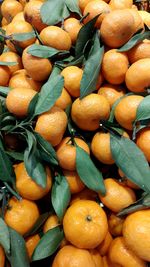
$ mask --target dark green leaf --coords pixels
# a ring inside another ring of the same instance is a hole
[[[56,177],[55,176],[55,180],[52,187],[51,198],[52,204],[55,211],[60,220],[62,219],[66,210],[67,206],[68,206],[70,201],[71,195],[68,182],[67,181],[65,177],[60,175]]]
[[[53,56],[58,54],[62,52],[61,50],[58,50],[52,47],[44,46],[45,45],[32,44],[34,45],[30,46],[28,50],[26,51],[30,54],[37,57],[44,58],[49,58],[53,57]],[[66,52],[68,53],[67,50]],[[64,51],[63,52],[64,54]]]
[[[36,106],[39,96],[38,92],[32,99],[30,103],[28,108],[28,112],[27,119],[33,118],[34,117],[34,113]]]
[[[15,175],[14,171],[13,166],[6,153],[1,147],[0,150],[0,180],[4,182],[7,182],[13,184],[15,183]]]
[[[98,34],[95,34],[94,43],[90,51],[87,61],[85,62],[85,66],[83,72],[83,74],[80,86],[80,99],[81,99],[91,93],[96,90],[97,79],[98,79],[99,74],[102,60],[104,52],[104,47],[100,47],[100,43]]]
[[[54,63],[58,66],[60,66],[60,68],[64,68],[70,66],[78,66],[82,65],[84,59],[84,55],[82,53],[81,56],[74,57],[70,56],[72,57],[69,57],[69,61],[67,61],[67,59],[62,60],[64,61],[58,61]],[[71,58],[71,62],[70,60]]]
[[[36,105],[35,112],[35,116],[43,113],[47,111],[54,105],[56,101],[59,97],[61,95],[64,84],[64,77],[60,75],[58,75],[50,79],[49,80],[49,81],[43,85],[39,94],[39,98],[37,103]]]
[[[4,52],[5,44],[4,40],[0,42],[0,55]]]
[[[95,190],[93,191],[99,192],[103,195],[107,194],[106,193],[105,185],[104,184],[102,175],[98,169],[96,167],[92,161],[90,157],[81,147],[77,146],[76,149],[76,166],[77,172],[80,177],[80,178],[85,185],[90,189]]]
[[[29,260],[27,253],[25,242],[22,236],[17,232],[11,228],[9,228],[11,243],[11,255],[10,257],[11,267],[30,267]]]
[[[28,146],[26,149],[24,153],[24,160],[25,166],[29,176],[39,185],[44,188],[46,187],[46,181],[47,183],[46,175],[47,177],[45,169],[41,161],[40,157],[39,152],[37,149],[37,144],[35,136],[31,133],[32,132],[27,131],[27,140]]]
[[[145,120],[150,118],[150,95],[149,95],[145,97],[140,103],[137,109],[136,115],[136,119],[135,119],[136,121]]]
[[[10,62],[0,61],[0,66],[14,66],[18,64],[17,62]]]
[[[67,7],[71,12],[76,13],[81,16],[82,16],[82,15],[79,8],[78,0],[65,0],[65,3]]]
[[[16,160],[23,161],[24,157],[24,154],[22,153],[10,151],[5,151],[8,156]]]
[[[125,94],[127,95],[122,96],[116,100],[111,109],[110,115],[108,121],[113,123],[115,115],[114,116],[115,112],[115,109],[116,107],[122,99],[123,98],[127,96],[128,95],[130,94]]]
[[[0,243],[4,249],[7,254],[11,253],[10,252],[10,237],[8,228],[6,224],[2,218],[0,218]]]
[[[56,153],[54,149],[50,143],[45,140],[42,136],[37,133],[34,133],[35,137],[36,137],[38,149],[39,149],[41,158],[45,161],[49,163],[54,165],[58,165],[58,162]]]
[[[146,31],[144,32],[135,34],[129,41],[116,51],[121,52],[125,52],[129,50],[139,43],[145,39],[149,39],[150,37],[150,31]]]
[[[94,26],[96,22],[97,18],[98,20],[99,15],[96,16],[96,17],[91,20],[80,29],[77,39],[75,49],[75,55],[77,56],[81,56],[82,53],[86,44],[89,40],[90,39],[92,38],[94,31]]]
[[[40,11],[41,13],[41,17],[43,22],[48,25],[54,25],[60,22],[64,18],[66,18],[62,16],[66,14],[62,11],[64,11],[65,1],[66,0],[58,0],[52,1],[54,0],[48,0],[50,1],[46,1],[42,6]]]
[[[150,169],[147,161],[142,151],[138,148],[134,142],[127,138],[114,135],[111,134],[110,142],[111,150],[113,158],[114,159],[117,166],[122,170],[126,177],[136,184],[146,192],[150,192],[150,178],[149,180],[150,174]]]
[[[20,41],[25,41],[30,39],[36,37],[35,33],[33,30],[32,32],[24,33],[17,33],[12,35],[13,40],[15,41],[19,41],[22,42]]]
[[[6,97],[11,89],[12,88],[8,87],[0,86],[0,95]]]
[[[58,225],[57,227],[53,228],[46,232],[39,242],[33,253],[32,257],[32,261],[35,261],[40,260],[46,258],[50,256],[56,251],[64,237],[62,229],[61,231]]]

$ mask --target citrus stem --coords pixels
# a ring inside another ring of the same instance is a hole
[[[92,221],[92,217],[89,215],[87,215],[86,220],[88,221]]]

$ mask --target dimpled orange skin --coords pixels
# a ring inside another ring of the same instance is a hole
[[[89,250],[90,253],[95,264],[95,267],[103,267],[102,258],[97,249],[96,249]]]
[[[70,95],[66,89],[64,88],[63,87],[62,92],[60,96],[55,103],[55,107],[56,106],[64,110],[66,109],[68,105],[72,103],[72,100]]]
[[[93,137],[92,139],[91,146],[91,150],[94,156],[101,162],[105,164],[114,164],[114,160],[113,160],[111,151],[110,146],[110,133],[97,132]]]
[[[85,185],[84,185],[76,171],[63,170],[63,173],[66,178],[70,188],[70,192],[73,194],[77,193],[81,191],[85,188]]]
[[[128,10],[124,9],[125,10],[115,10],[111,12],[103,19],[100,29],[102,39],[105,44],[106,45],[112,48],[116,48],[120,47],[128,41],[134,33],[135,29],[134,21],[134,17],[133,16]]]
[[[111,214],[108,218],[108,222],[109,230],[111,234],[113,237],[122,236],[122,230],[123,226],[124,218],[118,217],[115,213],[111,213]]]
[[[106,189],[106,194],[105,196],[101,196],[101,194],[99,194],[99,197],[103,204],[112,211],[114,212],[118,212],[120,211],[124,208],[132,204],[136,201],[136,196],[133,190],[132,189],[125,186],[122,186],[117,180],[110,178],[108,178],[104,180],[104,182]]]
[[[125,240],[126,245],[139,257],[144,260],[149,262],[150,260],[150,209],[146,209],[148,210],[143,210],[135,212],[127,216],[124,222],[123,227],[123,236]]]
[[[128,69],[129,62],[126,54],[124,53],[120,53],[115,49],[111,49],[105,53],[102,62],[102,74],[106,81],[107,80],[109,83],[114,84],[119,84],[123,83],[125,79],[125,75]]]
[[[5,263],[5,256],[4,251],[1,245],[0,247],[0,267],[4,267]]]
[[[62,168],[71,171],[75,171],[76,169],[76,147],[73,145],[71,143],[70,137],[64,137],[61,142],[56,149],[57,159],[58,157],[59,164]],[[83,140],[78,138],[74,138],[75,143],[89,154],[90,154],[90,151],[88,145]]]
[[[70,267],[91,267],[95,267],[95,263],[92,257],[90,252],[87,250],[77,248],[71,245],[67,245],[60,249],[57,253],[52,264],[52,267],[65,267],[63,266]]]
[[[3,52],[5,53],[1,54],[0,59],[0,61],[9,62],[16,62],[16,65],[12,66],[8,66],[9,69],[11,74],[12,74],[16,71],[22,69],[23,65],[22,67],[22,62],[21,58],[18,54],[14,52],[9,51],[7,52]]]
[[[71,39],[72,44],[76,44],[75,43],[77,39],[78,34],[82,26],[82,25],[78,19],[74,18],[70,18],[72,17],[68,18],[64,21],[64,29],[67,33],[68,32],[69,35]]]
[[[138,107],[140,103],[140,102],[145,98],[139,95],[129,95],[122,99],[121,100],[118,104],[115,109],[115,117],[117,121],[120,125],[126,129],[131,130],[133,129],[132,123],[133,123],[136,117],[136,112]]]
[[[36,30],[40,32],[40,31],[44,29],[47,25],[43,23],[41,18],[40,11],[41,8],[43,4],[41,1],[35,0],[30,2],[29,2],[25,5],[24,12],[24,16],[25,20],[35,27]]]
[[[144,31],[144,24],[142,19],[138,12],[139,11],[133,8],[129,8],[131,9],[128,9],[131,14],[133,15],[134,19],[134,29],[135,27],[134,32],[136,32],[143,29]]]
[[[91,200],[96,201],[97,197],[98,197],[96,192],[91,190],[87,188],[84,189],[80,192],[72,195],[70,205],[71,205],[77,201],[80,200]]]
[[[7,86],[8,83],[10,78],[10,71],[8,66],[0,66],[0,86]]]
[[[44,224],[43,228],[43,232],[45,233],[49,230],[59,225],[60,224],[59,221],[58,217],[54,214],[50,215]]]
[[[31,260],[32,255],[34,251],[40,240],[40,236],[37,234],[30,236],[29,237],[25,239],[26,247],[29,258]]]
[[[133,63],[141,59],[148,58],[150,58],[150,41],[148,40],[146,40],[138,44],[131,49],[127,52],[130,63]]]
[[[23,10],[23,7],[18,1],[14,0],[6,0],[2,2],[1,7],[1,12],[3,17],[10,23],[13,18],[15,15]]]
[[[28,175],[23,162],[20,163],[15,166],[16,182],[16,188],[18,192],[22,197],[27,199],[30,200],[36,200],[40,199],[46,195],[50,190],[52,185],[52,181],[51,172],[49,168],[48,167],[46,168],[47,178],[47,183],[45,188],[44,188],[39,185]]]
[[[42,81],[46,80],[49,76],[51,72],[52,68],[52,64],[51,63],[48,59],[36,57],[31,55],[27,52],[30,46],[25,49],[24,50],[22,55],[22,59],[23,65],[25,69],[29,75],[30,76],[35,80],[38,81]]]
[[[116,100],[124,95],[125,95],[125,90],[122,85],[118,85],[108,84],[108,83],[103,85],[99,88],[98,93],[99,94],[105,96],[109,102],[110,106],[112,107]]]
[[[48,111],[40,115],[39,116],[36,123],[35,130],[38,133],[46,140],[52,144],[52,146],[56,146],[60,143],[62,139],[67,126],[67,116],[65,112],[61,109],[58,107],[53,106],[49,111]]]
[[[30,102],[35,95],[36,93],[36,91],[31,89],[23,88],[15,88],[11,90],[10,90],[6,98],[6,105],[8,110],[12,113],[18,117],[23,117],[27,116],[28,109]],[[14,104],[15,102],[15,106]]]
[[[64,68],[62,72],[61,73],[61,74],[64,78],[64,86],[67,91],[68,91],[71,96],[75,97],[79,97],[80,95],[80,83],[82,78],[83,72],[84,71],[80,68],[76,66],[69,66],[65,68]]]
[[[43,29],[40,33],[40,37],[44,45],[46,45],[55,48],[59,50],[70,50],[71,46],[71,39],[69,34],[65,31],[59,27],[57,26],[47,26],[47,27]]]
[[[150,86],[150,58],[145,58],[137,61],[131,65],[126,73],[126,77],[125,80],[127,88],[131,91],[136,93],[140,92],[144,92],[144,90]],[[139,74],[140,72],[140,76]]]
[[[72,119],[77,126],[81,129],[84,130],[93,131],[99,128],[99,124],[101,119],[108,119],[110,112],[110,106],[108,100],[103,96],[96,94],[93,93],[89,95],[80,100],[78,97],[74,102],[73,102],[71,111],[71,115]]]
[[[121,9],[132,8],[133,2],[133,0],[111,0],[109,3],[109,4],[112,9],[113,10],[117,9]]]
[[[22,235],[26,234],[34,225],[37,220],[39,217],[39,211],[36,203],[35,202],[24,199],[20,200],[20,201],[12,197],[9,202],[8,204],[10,208],[11,209],[7,209],[7,210],[4,217],[6,224],[15,230]]]
[[[150,162],[150,130],[149,128],[145,128],[141,130],[137,135],[136,143],[138,147],[142,150],[148,162]]]
[[[92,19],[99,14],[100,14],[100,15],[97,20],[95,25],[98,29],[99,28],[102,22],[102,21],[107,14],[111,12],[111,9],[109,5],[103,1],[101,0],[95,0],[91,1],[85,6],[83,14],[84,16],[89,13],[89,14],[84,20],[85,25],[88,22]]]
[[[65,236],[68,241],[75,246],[79,248],[88,249],[96,248],[104,239],[106,235],[108,230],[108,226],[107,219],[106,215],[102,208],[96,202],[88,200],[79,200],[70,206],[67,210],[64,216],[63,221],[63,225]]]
[[[99,252],[101,256],[103,256],[107,254],[108,250],[113,239],[110,233],[108,231],[106,235],[106,236],[102,243],[96,248],[98,252]]]
[[[112,242],[110,246],[108,256],[111,262],[117,264],[119,264],[119,266],[128,267],[145,267],[147,266],[146,262],[145,262],[141,259],[129,249],[126,245],[125,241],[123,237],[116,237]]]

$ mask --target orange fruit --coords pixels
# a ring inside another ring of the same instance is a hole
[[[139,257],[144,260],[149,262],[150,260],[150,211],[149,209],[147,210],[143,210],[135,212],[127,216],[127,217],[124,222],[123,227],[123,236],[125,240],[125,244]]]
[[[137,93],[142,92],[150,86],[150,58],[145,58],[137,61],[131,65],[126,73],[125,81],[126,83],[127,88],[131,91]],[[140,75],[137,74],[141,73],[140,74]]]
[[[28,110],[29,105],[33,97],[35,96],[36,92],[35,90],[24,88],[15,88],[11,90],[10,90],[6,98],[6,106],[9,112],[10,112],[19,117],[23,117],[27,116]],[[15,102],[15,106],[14,104]]]
[[[120,10],[121,9],[132,8],[133,2],[133,0],[110,0],[109,4],[112,10],[119,9]]]
[[[120,217],[119,218],[116,214],[112,213],[111,214],[108,218],[108,223],[109,231],[111,234],[111,235],[115,237],[120,236],[122,235],[122,231],[124,219]]]
[[[67,116],[65,112],[61,109],[58,107],[53,106],[49,111],[48,111],[38,116],[37,123],[36,121],[35,131],[39,133],[43,138],[49,142],[54,146],[58,145],[61,141],[62,139],[67,126]]]
[[[117,121],[120,125],[126,129],[131,130],[132,130],[133,127],[132,124],[134,121],[136,117],[136,113],[138,106],[143,99],[144,99],[142,96],[138,95],[129,95],[120,100],[120,101],[117,105],[115,109],[115,117]],[[138,76],[140,76],[139,74]],[[137,78],[138,80],[138,77]]]
[[[16,21],[12,22],[8,25],[7,26],[6,31],[6,35],[9,35],[23,33],[28,33],[33,31],[33,27],[28,22],[21,20],[20,21]],[[25,41],[15,41],[15,42],[19,47],[24,48],[25,48],[30,45],[34,43],[35,41],[35,37],[33,37]],[[14,44],[9,40],[7,40],[6,43],[8,47],[11,51],[16,52],[16,50]]]
[[[150,58],[150,41],[148,40],[143,40],[143,41],[135,46],[127,52],[128,56],[128,58],[131,64],[141,59],[148,58]]]
[[[68,32],[69,35],[71,39],[72,44],[75,44],[78,34],[82,26],[82,25],[78,19],[71,17],[69,18],[67,18],[64,22],[64,29],[67,33]]]
[[[134,19],[133,15],[126,9],[122,9],[124,10],[114,10],[111,12],[103,19],[100,29],[102,39],[105,44],[106,45],[112,48],[117,48],[121,46],[127,42],[132,36],[133,35],[135,30]]]
[[[59,221],[58,217],[54,214],[50,215],[44,224],[43,228],[43,232],[45,233],[49,230],[59,225],[60,224]]]
[[[80,68],[76,66],[69,66],[65,68],[64,68],[62,72],[61,73],[61,74],[64,78],[64,86],[67,91],[68,91],[71,96],[75,97],[79,97],[80,95],[80,83],[82,78],[83,72],[84,71]]]
[[[125,266],[132,267],[146,267],[147,264],[129,249],[126,245],[125,241],[123,237],[116,237],[112,242],[109,249],[109,255],[108,253],[109,258],[112,263],[119,264],[118,266],[122,266],[127,267]]]
[[[5,254],[3,249],[1,245],[0,247],[0,266],[3,267],[4,267],[5,263]]]
[[[78,3],[80,10],[81,8],[82,14],[84,10],[84,9],[89,2],[94,1],[92,0],[79,0]]]
[[[97,81],[96,87],[97,91],[102,84],[104,80],[104,78],[101,72],[102,71],[100,71]]]
[[[99,252],[101,256],[103,256],[107,254],[108,250],[113,239],[110,233],[111,232],[107,232],[107,233],[105,237],[105,238],[100,245],[96,248],[98,252]]]
[[[41,7],[43,4],[42,2],[38,0],[33,0],[35,1],[30,1],[25,5],[24,10],[24,16],[25,20],[31,24],[36,30],[40,32],[42,30],[46,27],[46,24],[43,23],[41,17],[40,11]]]
[[[79,176],[76,171],[63,170],[63,173],[66,178],[69,185],[70,191],[73,194],[77,193],[83,190],[85,186],[81,180]]]
[[[77,201],[80,200],[91,200],[96,201],[97,195],[97,193],[96,192],[91,190],[87,188],[84,189],[80,192],[72,195],[72,196],[70,204],[71,205]]]
[[[7,86],[8,83],[10,78],[10,70],[8,66],[0,66],[0,86]]]
[[[101,119],[106,119],[109,117],[110,111],[110,106],[108,101],[104,96],[92,93],[92,94],[89,95],[80,100],[78,97],[73,103],[72,106],[71,115],[72,119],[77,126],[81,129],[84,130],[93,131],[99,128],[99,124]]]
[[[124,53],[118,53],[116,49],[112,49],[108,51],[104,54],[104,55],[102,63],[102,73],[105,80],[112,84],[119,84],[123,83],[125,79],[125,75],[128,69],[129,62],[126,54]]]
[[[82,249],[80,249],[71,245],[67,245],[60,249],[57,253],[52,264],[52,267],[65,267],[63,266],[70,267],[74,267],[78,266],[83,267],[96,267],[95,262],[91,254],[88,250]],[[100,265],[99,267],[101,267]]]
[[[66,239],[72,244],[77,247],[79,248],[86,249],[92,249],[97,247],[104,239],[107,233],[108,228],[107,219],[106,215],[102,208],[96,202],[89,200],[79,200],[72,204],[67,210],[64,216],[63,221],[63,227]],[[73,219],[76,218],[75,220]]]
[[[128,9],[131,14],[133,15],[134,21],[134,28],[135,26],[134,32],[136,32],[142,29],[144,30],[144,24],[142,19],[138,12],[138,10],[131,8],[129,9]]]
[[[132,204],[136,201],[136,197],[134,192],[131,188],[124,186],[116,180],[111,178],[108,178],[104,180],[104,182],[106,189],[106,194],[107,195],[103,196],[100,194],[99,193],[99,197],[103,204],[112,211],[115,212],[120,212],[123,208],[127,207]]]
[[[43,29],[40,33],[40,37],[43,43],[43,44],[48,46],[53,47],[59,50],[70,50],[71,46],[71,39],[69,34],[65,31],[59,27],[57,26],[47,26],[47,27]]]
[[[22,59],[23,65],[29,76],[36,81],[42,81],[46,80],[49,76],[51,72],[52,68],[52,64],[51,63],[48,59],[42,58],[37,57],[33,56],[27,52],[29,48],[28,46],[23,52],[22,57]]]
[[[16,188],[18,192],[22,197],[27,199],[30,200],[36,200],[40,199],[46,195],[50,190],[52,185],[52,178],[50,169],[48,167],[46,168],[47,178],[47,183],[45,188],[44,188],[39,185],[30,177],[29,176],[25,168],[25,166],[23,162],[20,163],[15,166],[16,182]]]
[[[124,173],[123,173],[121,169],[118,169],[118,173],[121,177],[122,178],[123,178],[122,184],[124,185],[124,184],[129,187],[133,189],[140,189],[138,186],[127,178],[126,178]]]
[[[4,18],[10,23],[15,15],[23,10],[23,6],[18,1],[14,0],[4,0],[1,5],[1,13]]]
[[[16,62],[16,65],[12,66],[8,66],[9,69],[11,74],[12,74],[16,71],[22,69],[22,62],[21,58],[18,54],[14,52],[8,51],[9,52],[4,52],[0,57],[0,61],[9,62]]]
[[[56,106],[64,110],[68,107],[67,106],[71,104],[72,102],[71,96],[70,95],[66,89],[64,88],[63,87],[62,92],[60,96],[55,103],[55,107]]]
[[[21,21],[25,21],[23,11],[18,13],[17,13],[12,20],[12,22],[18,21],[23,20]]]
[[[142,129],[139,133],[138,131],[136,142],[137,146],[141,149],[145,156],[148,162],[150,162],[150,142],[149,144],[150,140],[150,130],[149,128],[146,128]]]
[[[1,21],[1,26],[4,27],[2,26],[7,26],[9,24],[7,20],[3,17]]]
[[[111,9],[109,5],[105,2],[101,0],[92,0],[94,1],[90,1],[85,7],[84,10],[83,15],[85,15],[89,13],[89,15],[84,19],[84,23],[86,23],[92,19],[99,14],[100,14],[96,22],[95,26],[98,28],[99,28],[102,22],[102,21],[107,14],[110,13]]]
[[[76,146],[72,145],[72,141],[71,141],[70,137],[64,137],[61,142],[56,149],[57,156],[59,163],[60,166],[64,169],[71,171],[75,171],[76,169]],[[90,151],[88,145],[82,139],[75,137],[74,140],[76,144],[80,147],[86,152],[89,154],[90,154]]]
[[[144,10],[139,10],[138,12],[142,19],[145,25],[146,24],[149,28],[150,26],[150,13]]]
[[[7,225],[9,226],[15,230],[22,235],[26,234],[32,228],[39,217],[39,211],[36,203],[35,202],[24,199],[20,200],[20,201],[13,197],[9,200],[8,205],[9,208],[8,208],[5,214],[4,219]]]
[[[42,83],[34,80],[27,74],[26,69],[23,73],[22,69],[21,71],[18,71],[14,72],[9,81],[9,86],[12,88],[16,88],[20,87],[30,89],[37,91],[41,91],[40,90],[42,86]]]
[[[25,239],[26,247],[29,258],[31,260],[32,255],[34,251],[40,240],[40,236],[37,234],[30,236],[29,237]]]
[[[107,98],[108,101],[110,105],[110,107],[112,107],[116,100],[123,96],[124,94],[125,96],[125,88],[121,85],[116,85],[105,83],[107,84],[104,84],[99,88],[98,93],[100,95],[102,95]]]
[[[95,264],[95,267],[103,267],[102,261],[102,257],[101,256],[97,250],[98,249],[93,249],[89,251]]]

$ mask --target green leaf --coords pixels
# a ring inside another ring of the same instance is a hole
[[[91,93],[96,90],[96,87],[97,81],[99,74],[102,60],[104,52],[104,47],[100,47],[100,43],[98,34],[96,32],[94,39],[94,43],[91,49],[86,62],[85,63],[85,67],[84,67],[82,79],[80,85],[80,99],[81,99]]]
[[[12,163],[11,162],[5,151],[1,148],[0,149],[0,180],[4,182],[7,182],[13,184],[15,183],[15,175]]]
[[[76,13],[81,17],[82,16],[81,12],[79,8],[78,0],[65,0],[65,3],[67,7],[71,12]]]
[[[50,25],[54,25],[60,22],[64,18],[66,17],[62,16],[66,14],[64,12],[65,0],[50,0],[45,2],[44,3],[42,6],[40,11],[42,20],[45,24]]]
[[[25,166],[29,176],[39,185],[44,188],[46,187],[47,180],[46,177],[47,177],[45,169],[41,161],[40,157],[39,152],[37,149],[37,144],[35,136],[31,133],[32,132],[27,131],[27,140],[28,146],[25,151],[24,154],[24,160]]]
[[[9,254],[10,252],[10,237],[8,228],[6,224],[2,218],[0,218],[0,243],[4,249],[5,251],[5,253]]]
[[[105,184],[104,186],[103,178],[101,173],[96,167],[92,161],[90,157],[81,147],[77,146],[76,147],[76,166],[77,172],[79,176],[82,181],[88,188],[97,192],[99,192],[103,195],[107,194],[106,193]]]
[[[23,161],[24,157],[24,154],[22,153],[10,151],[5,151],[8,156],[16,160]]]
[[[68,182],[67,181],[65,177],[59,175],[55,177],[55,180],[52,187],[51,198],[52,204],[55,211],[60,220],[62,219],[67,207],[68,206],[70,201],[71,195]]]
[[[137,109],[136,116],[135,122],[136,121],[145,120],[150,118],[150,95],[149,95],[145,97],[140,103]]]
[[[39,98],[36,105],[35,110],[35,114],[33,115],[39,115],[49,110],[54,105],[56,101],[60,96],[61,95],[64,84],[64,77],[60,75],[58,75],[52,78],[42,86],[41,90],[39,94]]]
[[[35,93],[35,95],[30,102],[28,109],[28,112],[26,120],[34,118],[34,114],[36,106],[39,96],[38,92],[36,95]]]
[[[0,95],[6,97],[7,97],[8,94],[11,89],[12,88],[8,87],[0,86]]]
[[[19,42],[24,41],[37,37],[36,36],[34,31],[26,33],[17,33],[12,35],[13,40],[16,41],[21,41]]]
[[[135,34],[129,41],[116,51],[121,52],[125,52],[129,50],[139,43],[145,39],[149,39],[150,37],[150,31],[146,31],[144,32]]]
[[[61,230],[60,230],[59,226],[56,227],[46,232],[39,242],[33,253],[32,257],[32,261],[35,261],[40,260],[46,258],[50,256],[56,251],[64,237],[63,231]]]
[[[115,115],[115,109],[116,107],[122,99],[123,98],[127,95],[123,96],[122,96],[115,101],[111,109],[110,115],[108,121],[113,123]]]
[[[14,66],[18,64],[17,62],[10,62],[0,61],[0,66]]]
[[[97,18],[98,20],[99,15],[98,15],[95,17],[83,26],[82,27],[79,32],[78,34],[76,43],[75,48],[75,56],[81,56],[82,53],[86,44],[89,40],[90,39],[93,37],[94,30],[95,30],[94,26],[96,22]]]
[[[122,170],[126,177],[137,185],[145,191],[149,193],[150,191],[150,178],[149,180],[150,174],[150,169],[147,161],[143,153],[137,146],[134,142],[129,139],[124,137],[120,137],[116,135],[111,134],[110,143],[112,156],[115,161],[116,165]]]
[[[62,52],[61,50],[58,50],[52,47],[45,46],[43,45],[34,44],[30,46],[27,51],[28,53],[34,56],[42,58],[50,58]],[[65,52],[68,53],[68,51]],[[64,51],[63,52],[64,54]]]
[[[2,41],[0,41],[0,55],[4,52],[5,44],[4,40]]]
[[[11,228],[9,228],[11,244],[11,254],[10,259],[11,267],[30,267],[29,260],[27,253],[25,242],[25,241],[21,235],[13,229]]]

